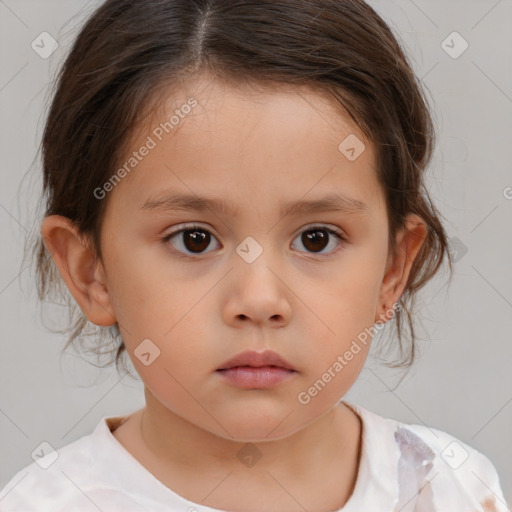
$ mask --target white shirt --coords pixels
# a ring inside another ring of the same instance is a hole
[[[377,415],[358,405],[343,402],[361,416],[363,427],[361,457],[354,492],[340,512],[509,512],[501,488],[496,469],[487,457],[475,449],[444,432],[421,425],[409,425]],[[122,446],[111,433],[126,417],[103,417],[93,432],[55,451],[48,453],[15,474],[0,493],[0,511],[5,512],[160,512],[164,511],[195,512],[219,512],[219,510],[187,500],[160,482]]]

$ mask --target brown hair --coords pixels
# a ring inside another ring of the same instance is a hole
[[[395,318],[402,362],[387,364],[392,367],[411,366],[414,360],[416,337],[411,315],[416,293],[435,275],[446,255],[452,269],[446,234],[424,184],[425,172],[432,155],[435,140],[434,129],[426,98],[401,46],[384,20],[363,0],[112,0],[106,0],[89,18],[78,35],[59,73],[42,139],[44,215],[60,214],[67,217],[90,244],[90,249],[101,260],[100,231],[108,200],[98,200],[93,192],[111,176],[136,126],[180,80],[192,79],[195,72],[205,71],[219,80],[259,84],[270,87],[277,84],[308,85],[330,96],[336,104],[345,109],[376,149],[377,174],[386,196],[389,226],[390,251],[396,251],[395,235],[409,212],[419,215],[427,224],[427,237],[413,266]],[[59,297],[67,297],[71,325],[69,338],[64,349],[85,335],[89,323],[61,282],[60,275],[40,236],[34,241],[38,293],[40,300],[47,299],[54,293]],[[99,330],[100,348],[105,346],[104,335],[110,333],[114,346],[116,367],[125,348],[117,324]],[[411,336],[410,350],[405,350],[401,340],[405,313]]]

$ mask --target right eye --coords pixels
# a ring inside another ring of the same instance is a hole
[[[196,255],[205,254],[205,250],[210,244],[213,236],[211,232],[204,228],[198,225],[190,225],[173,232],[165,236],[162,240],[163,243],[169,242],[175,238],[177,239],[176,243],[170,242],[177,250],[185,255]]]

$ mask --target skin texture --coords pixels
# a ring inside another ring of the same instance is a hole
[[[333,510],[344,506],[353,490],[357,475],[361,434],[360,418],[340,401],[356,380],[366,360],[369,343],[306,405],[297,400],[298,393],[308,390],[349,348],[359,333],[374,325],[403,293],[411,266],[425,238],[425,223],[415,215],[408,216],[406,228],[396,236],[401,248],[394,259],[389,253],[385,198],[376,177],[374,148],[353,122],[323,96],[307,87],[262,89],[229,85],[203,77],[172,91],[164,107],[136,131],[126,159],[145,143],[152,130],[193,97],[199,104],[179,122],[156,146],[110,193],[102,234],[103,263],[93,256],[86,243],[63,216],[45,217],[41,229],[46,245],[76,301],[91,323],[106,326],[118,321],[127,350],[145,386],[146,406],[132,415],[113,435],[151,472],[177,493],[203,505],[230,510]],[[224,362],[245,349],[276,351],[298,370],[291,379],[270,389],[240,389],[225,382],[215,370]],[[143,203],[170,191],[221,198],[239,208],[236,216],[205,212],[161,212],[142,210]],[[332,211],[283,216],[278,212],[283,202],[321,198],[335,191],[366,202],[367,211],[357,214]],[[213,234],[202,255],[187,251],[182,233],[162,244],[162,238],[194,221]],[[320,255],[301,242],[301,233],[316,225],[341,230],[347,241],[338,241],[332,234]],[[337,147],[350,134],[355,134],[367,147],[355,161],[349,161]],[[133,353],[145,338],[159,348],[161,354],[147,367]],[[235,250],[250,235],[264,251],[249,264]],[[245,467],[236,454],[250,442],[263,456],[252,468]]]

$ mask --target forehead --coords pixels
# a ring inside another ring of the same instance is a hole
[[[377,178],[373,145],[341,106],[324,93],[306,86],[291,86],[267,87],[248,84],[232,85],[205,77],[163,93],[158,108],[139,125],[120,164],[126,164],[131,155],[145,147],[150,147],[117,187],[114,193],[119,194],[122,187],[130,196],[131,202],[141,208],[148,200],[165,191],[186,192],[191,195],[223,198],[227,202],[229,196],[236,203],[259,205],[281,198],[289,203],[301,197],[312,199],[326,193],[339,192],[361,201],[383,201]],[[283,205],[275,204],[281,211]]]

